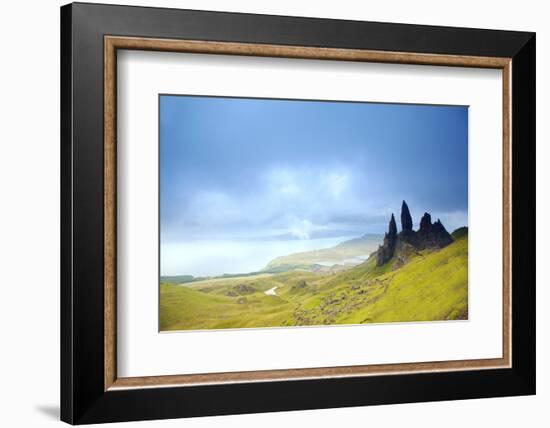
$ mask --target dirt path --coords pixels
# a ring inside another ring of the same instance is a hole
[[[276,289],[279,287],[277,286],[274,287],[264,292],[264,294],[269,295],[276,295]]]

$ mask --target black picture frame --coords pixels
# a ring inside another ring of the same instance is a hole
[[[535,33],[290,17],[75,3],[61,7],[61,420],[73,424],[78,424],[356,406],[535,394],[535,389],[535,113]],[[436,54],[507,57],[512,59],[512,266],[512,368],[442,372],[337,378],[119,390],[104,390],[104,250],[103,115],[104,35],[109,35],[358,49]]]

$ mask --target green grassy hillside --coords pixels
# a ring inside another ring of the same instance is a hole
[[[182,285],[161,283],[160,306],[160,330],[212,329],[368,323],[468,319],[468,232],[459,235],[454,243],[438,251],[416,253],[401,267],[392,260],[380,267],[376,266],[375,257],[371,257],[366,262],[342,272],[328,272],[316,273],[297,270],[280,273],[204,280]]]
[[[468,227],[461,227],[453,231],[451,235],[452,235],[453,239],[458,239],[469,236],[468,235]]]

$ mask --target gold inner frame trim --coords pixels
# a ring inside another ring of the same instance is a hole
[[[110,36],[104,36],[104,390],[155,387],[292,380],[318,378],[361,377],[360,376],[506,368],[511,367],[511,274],[511,194],[512,176],[511,153],[511,58],[449,55],[295,46],[241,43]],[[117,325],[116,320],[116,238],[117,234],[116,201],[117,178],[116,159],[116,127],[117,49],[270,57],[427,65],[502,69],[503,87],[503,297],[503,320],[502,325],[503,341],[502,358],[370,365],[216,373],[118,378],[116,360]]]

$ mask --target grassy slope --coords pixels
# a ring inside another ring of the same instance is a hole
[[[161,289],[161,330],[207,329],[217,329],[235,327],[256,327],[270,325],[280,325],[289,316],[292,306],[277,296],[268,296],[257,293],[243,297],[243,303],[238,303],[239,298],[208,294],[185,287],[174,285],[162,284]]]
[[[386,281],[386,289],[374,298],[372,303],[339,320],[345,323],[412,321],[421,321],[455,319],[466,319],[468,302],[467,238],[462,238],[449,246],[437,252],[417,257],[401,268],[393,272],[385,273],[377,278],[382,281]]]
[[[333,324],[353,324],[383,322],[423,321],[467,318],[467,303],[468,299],[467,272],[468,240],[465,234],[449,246],[437,252],[420,254],[399,269],[393,270],[391,261],[382,267],[376,267],[374,257],[361,265],[343,272],[319,274],[299,271],[293,271],[271,275],[201,281],[185,286],[161,284],[161,330],[174,330],[216,328],[233,328]],[[263,291],[277,286],[277,296],[266,296]],[[244,294],[238,292],[241,285],[246,285]]]

